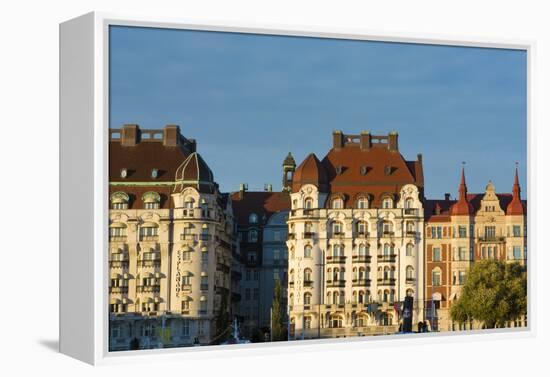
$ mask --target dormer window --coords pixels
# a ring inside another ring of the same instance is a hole
[[[127,169],[125,168],[124,168],[120,170],[120,177],[122,178],[126,178],[128,173]]]
[[[128,209],[129,197],[126,193],[122,192],[116,192],[111,195],[111,208],[120,210],[123,209]]]
[[[368,201],[366,197],[360,197],[357,201],[357,208],[360,209],[367,209],[368,207]]]
[[[339,175],[343,173],[343,166],[339,165],[337,166],[336,167],[336,173]]]
[[[343,207],[343,199],[341,198],[334,198],[331,203],[332,207],[332,209],[342,209]]]
[[[313,199],[311,198],[306,198],[304,202],[304,208],[307,209],[312,209],[313,207]]]
[[[393,208],[393,201],[390,197],[387,197],[383,198],[382,206],[384,209],[388,209]]]
[[[390,166],[385,166],[384,169],[385,175],[391,175],[392,171],[392,167]]]
[[[156,179],[158,176],[158,169],[154,168],[151,171],[151,177],[152,179]]]
[[[256,224],[258,222],[258,218],[257,214],[253,213],[249,215],[249,223],[254,224]]]
[[[144,204],[144,208],[147,209],[159,209],[160,207],[160,196],[158,193],[154,192],[147,192],[142,195],[142,200]]]
[[[360,174],[362,175],[366,175],[368,171],[368,167],[366,166],[361,166],[360,169]]]

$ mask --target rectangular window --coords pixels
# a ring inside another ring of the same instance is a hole
[[[521,258],[521,246],[513,246],[513,259],[518,260],[522,259]]]
[[[251,271],[250,269],[246,269],[245,275],[245,279],[246,281],[250,281],[251,279]]]
[[[187,319],[183,319],[182,324],[182,335],[185,336],[189,336],[189,320]]]
[[[280,256],[280,250],[276,249],[273,252],[273,261],[274,265],[278,265],[279,264]]]
[[[438,238],[438,239],[442,238],[442,227],[440,226],[433,226],[431,227],[432,231],[432,238]]]
[[[257,281],[259,280],[259,270],[255,270],[254,273],[254,280]]]
[[[253,263],[257,262],[256,261],[256,252],[249,252],[248,255],[248,262]]]
[[[246,288],[245,291],[245,300],[250,300],[251,296],[251,292],[250,288]]]
[[[459,238],[466,238],[467,236],[467,230],[466,226],[459,226],[458,231],[459,229]]]
[[[459,285],[463,285],[465,284],[466,276],[466,272],[464,271],[459,271],[458,274],[458,283]]]
[[[432,261],[436,262],[440,262],[441,260],[441,251],[439,247],[434,247],[433,250],[433,254]]]
[[[204,335],[204,331],[205,327],[204,325],[204,321],[200,320],[198,322],[198,335]]]
[[[274,281],[275,280],[279,280],[280,276],[279,274],[279,270],[278,269],[274,269],[273,272]]]
[[[279,241],[281,240],[280,233],[279,231],[274,231],[273,236],[274,241]]]
[[[468,255],[468,251],[466,247],[459,247],[458,250],[458,260],[463,261],[469,260]]]
[[[254,288],[253,291],[253,298],[254,300],[258,300],[259,298],[259,290],[258,288]]]
[[[495,226],[486,226],[485,229],[485,238],[490,239],[494,239],[496,235],[496,230]]]
[[[518,225],[514,225],[513,228],[513,236],[516,237],[520,237],[521,235],[521,227]]]

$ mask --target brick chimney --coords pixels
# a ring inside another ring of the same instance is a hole
[[[139,141],[140,132],[139,127],[137,124],[126,124],[122,126],[121,135],[121,145],[124,146],[135,146]]]
[[[445,201],[449,201],[450,199],[450,193],[446,193],[444,194],[445,200]]]
[[[344,136],[341,130],[334,130],[333,133],[333,148],[338,149],[342,148],[344,144]]]
[[[391,151],[398,151],[398,133],[395,131],[393,131],[389,133],[388,140],[388,149]]]
[[[179,142],[179,139],[180,129],[178,125],[167,125],[164,127],[163,138],[163,145],[169,147],[173,147],[178,146]]]
[[[370,150],[371,146],[371,136],[369,132],[365,131],[361,131],[360,138],[360,149],[363,150],[367,151]]]

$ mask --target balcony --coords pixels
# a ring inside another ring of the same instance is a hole
[[[334,232],[331,234],[331,238],[340,239],[346,238],[345,237],[345,232],[341,232],[343,231],[339,232]]]
[[[406,281],[407,284],[414,284],[416,280],[416,279],[411,277],[407,277],[405,281]]]
[[[290,240],[295,240],[296,238],[295,233],[288,233],[287,239]]]
[[[368,238],[369,237],[369,233],[364,231],[359,231],[355,234],[355,238],[364,239]]]
[[[404,213],[405,215],[409,215],[416,216],[418,213],[418,209],[414,208],[406,208],[404,209]]]
[[[355,287],[366,287],[370,286],[371,279],[353,279],[352,281],[352,285]]]
[[[289,281],[288,284],[290,288],[293,288],[295,284],[294,281]]]
[[[478,241],[481,242],[487,242],[491,243],[500,242],[505,242],[505,237],[499,236],[489,236],[485,235],[487,236],[478,237]]]
[[[395,278],[378,278],[377,281],[378,285],[381,286],[394,286],[395,284]]]
[[[418,232],[413,230],[407,230],[406,232],[406,236],[411,237],[416,237],[418,234]]]
[[[314,232],[304,232],[303,235],[303,239],[313,239],[315,234]]]
[[[125,235],[120,235],[116,236],[110,236],[109,239],[110,242],[126,242],[127,240],[127,236]]]
[[[183,284],[181,288],[182,291],[185,291],[190,292],[192,288],[191,284]]]
[[[180,235],[180,240],[183,241],[196,241],[197,239],[197,235],[195,234],[185,233]]]
[[[141,267],[160,267],[161,265],[161,260],[159,259],[141,259],[143,260],[138,260],[138,266]]]
[[[371,256],[369,255],[356,255],[352,256],[352,262],[355,263],[370,263],[371,261]]]
[[[210,241],[212,239],[212,235],[208,234],[199,234],[198,237],[199,240],[202,241]]]
[[[114,286],[109,288],[109,292],[113,294],[127,294],[128,292],[128,287],[126,286],[114,287]]]
[[[141,286],[137,286],[137,291],[140,293],[156,293],[160,292],[160,285],[143,285]]]
[[[156,242],[159,240],[159,236],[157,235],[141,235],[140,237],[140,241],[143,242]]]
[[[195,209],[187,208],[185,209],[183,209],[183,214],[182,214],[184,219],[189,218],[194,218],[195,211],[193,210]]]
[[[385,255],[382,254],[377,256],[378,262],[385,262],[394,263],[396,259],[396,254],[386,255]]]
[[[311,287],[309,288],[313,287],[313,281],[309,280],[308,282],[307,280],[303,282],[303,286],[306,287]]]
[[[113,259],[109,261],[109,267],[114,268],[128,268],[129,264],[129,261],[127,260],[123,260]]]
[[[383,237],[392,237],[394,236],[394,232],[392,231],[383,231],[382,234]]]
[[[317,209],[298,209],[294,210],[291,210],[290,216],[293,217],[304,217],[309,218],[318,217],[319,215],[319,210]]]
[[[331,281],[333,280],[327,280],[327,287],[345,287],[346,280],[337,280]]]
[[[345,263],[346,259],[346,256],[327,256],[326,259],[327,259],[326,263],[329,264],[336,264]]]

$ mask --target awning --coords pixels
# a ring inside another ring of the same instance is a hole
[[[181,275],[184,276],[193,276],[193,274],[189,271],[183,271]]]
[[[127,225],[121,222],[115,222],[111,224],[110,223],[110,228],[127,228]]]
[[[152,228],[157,228],[158,226],[158,224],[151,222],[143,222],[145,223],[141,224],[141,227]]]

